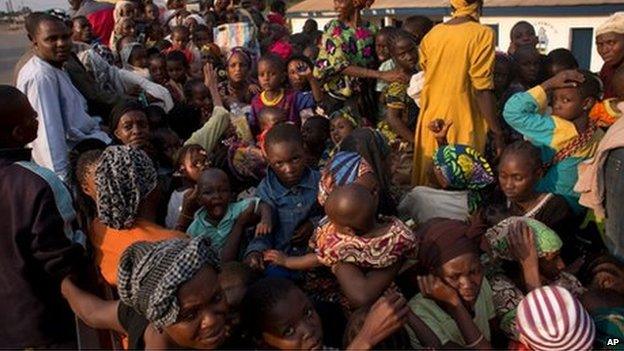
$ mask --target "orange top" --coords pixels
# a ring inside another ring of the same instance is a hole
[[[90,232],[90,239],[94,248],[95,260],[105,280],[112,285],[116,287],[118,263],[125,249],[136,242],[143,241],[151,241],[151,242],[176,238],[183,238],[188,237],[183,233],[166,229],[156,224],[143,219],[137,219],[133,228],[124,230],[118,230],[110,228],[101,223],[98,219],[95,219],[92,224]]]

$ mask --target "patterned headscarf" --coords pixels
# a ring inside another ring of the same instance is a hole
[[[238,46],[240,47],[235,47],[231,49],[228,53],[226,57],[226,64],[229,64],[229,62],[234,55],[240,55],[249,68],[251,68],[253,63],[252,57],[248,50],[246,48],[242,47]]]
[[[207,266],[218,268],[218,257],[211,245],[210,239],[206,236],[200,236],[192,239],[177,239],[155,242],[137,242],[126,249],[121,257],[118,270],[118,290],[121,301],[132,307],[154,325],[158,329],[168,326],[176,322],[180,308],[177,293],[181,285],[193,278],[198,271]]]
[[[460,17],[464,17],[466,16],[471,17],[478,21],[480,16],[479,11],[480,1],[475,1],[470,4],[465,0],[450,0],[450,3],[454,10],[452,14],[452,18]]]
[[[353,128],[358,128],[361,124],[360,122],[361,120],[355,111],[349,106],[346,106],[333,112],[329,116],[330,121],[336,118],[342,118],[352,124]]]
[[[566,289],[556,286],[545,286],[536,289],[527,294],[518,307],[516,319],[521,342],[533,350],[591,350],[595,335],[595,326],[590,316],[577,299]]]
[[[520,217],[509,217],[486,231],[485,236],[490,246],[492,253],[492,259],[496,259],[515,260],[509,250],[509,237],[511,229],[519,223],[522,222],[526,223],[534,235],[537,252],[539,257],[559,251],[562,246],[562,241],[558,235],[551,229],[544,224],[532,218]]]
[[[318,202],[323,206],[327,198],[336,186],[341,186],[351,184],[364,175],[368,173],[374,173],[371,167],[362,156],[354,152],[346,152],[342,151],[335,154],[323,170],[319,185]]]
[[[474,212],[481,202],[481,197],[478,191],[493,183],[494,179],[493,172],[487,160],[471,147],[464,145],[447,145],[437,149],[433,159],[434,164],[442,173],[451,187],[456,190],[470,190],[469,203],[469,208],[470,212]]]
[[[103,224],[114,229],[128,229],[133,227],[141,201],[157,186],[157,176],[152,160],[142,150],[128,146],[111,146],[104,151],[96,170],[97,201],[98,217]]]
[[[467,223],[456,220],[435,218],[428,221],[419,228],[416,236],[422,238],[420,249],[418,253],[418,257],[417,270],[422,274],[428,274],[440,267],[445,263],[459,256],[469,253],[479,253],[476,245],[469,239],[470,231],[470,227]]]

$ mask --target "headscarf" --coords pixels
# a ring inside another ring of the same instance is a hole
[[[596,37],[607,33],[611,33],[624,34],[624,12],[617,12],[606,18],[608,19],[596,28]]]
[[[589,315],[578,300],[566,289],[556,286],[545,286],[536,289],[527,294],[518,307],[516,319],[521,342],[533,350],[588,350],[592,349],[595,333],[595,326]]]
[[[96,170],[97,201],[98,217],[103,224],[114,229],[128,229],[133,227],[139,208],[142,199],[156,187],[157,183],[156,171],[150,158],[142,150],[128,146],[111,146],[104,151]]]
[[[471,5],[465,0],[450,0],[450,3],[454,10],[452,14],[452,18],[460,17],[464,17],[468,16],[478,21],[480,16],[479,11],[480,1],[474,1]]]
[[[549,254],[559,251],[562,246],[562,241],[558,235],[551,229],[544,224],[532,218],[520,217],[509,217],[487,231],[485,235],[491,249],[491,255],[493,260],[502,259],[510,261],[514,260],[513,256],[509,250],[509,237],[511,229],[518,223],[523,222],[527,224],[534,236],[534,240],[537,251],[539,257],[543,257]]]
[[[327,198],[336,186],[341,186],[351,184],[364,175],[368,173],[374,173],[370,165],[358,153],[341,151],[335,154],[323,170],[319,184],[318,202],[323,206]]]
[[[116,23],[123,17],[121,12],[126,5],[131,5],[136,7],[135,2],[128,0],[121,0],[117,2],[116,1],[114,9],[113,14],[114,23]]]
[[[458,190],[469,190],[470,192],[468,199],[469,203],[469,209],[471,213],[475,211],[481,202],[481,197],[478,191],[484,188],[494,182],[494,177],[493,172],[487,160],[471,147],[464,145],[451,145],[439,147],[434,156],[433,161],[434,165],[439,168],[448,182],[451,188]]]
[[[137,242],[126,249],[121,257],[118,270],[118,290],[121,301],[132,307],[154,325],[158,329],[171,325],[177,321],[180,308],[177,293],[181,285],[192,279],[194,275],[203,268],[207,266],[218,268],[218,257],[211,246],[210,239],[206,236],[201,236],[191,239],[176,239],[154,242]]]
[[[418,229],[417,236],[422,238],[421,245],[418,256],[418,262],[417,266],[418,270],[421,274],[429,274],[440,267],[445,263],[459,256],[469,253],[478,253],[477,247],[469,238],[470,225],[462,221],[438,218],[434,218],[425,223]]]
[[[350,106],[345,106],[333,112],[328,116],[330,121],[336,118],[342,118],[349,122],[355,128],[360,127],[361,123],[360,124],[361,119],[357,113]]]
[[[242,57],[244,61],[248,66],[250,68],[251,68],[253,63],[251,54],[249,52],[246,48],[242,47],[238,46],[240,47],[235,47],[231,49],[228,53],[226,57],[226,64],[229,64],[230,59],[236,54],[238,54]]]

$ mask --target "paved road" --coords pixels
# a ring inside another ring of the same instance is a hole
[[[2,25],[0,28],[0,84],[10,84],[12,79],[14,66],[25,51],[28,44],[27,36],[23,30],[19,30],[15,31],[9,30],[7,26]]]

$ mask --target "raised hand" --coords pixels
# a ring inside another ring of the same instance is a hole
[[[546,90],[558,89],[563,88],[574,88],[578,86],[585,81],[584,75],[577,70],[566,70],[559,73],[553,77],[541,84],[542,88]]]
[[[451,307],[456,307],[461,304],[461,300],[456,290],[447,284],[438,277],[433,275],[428,275],[426,276],[421,276],[417,277],[419,288],[424,297],[434,300],[444,305]]]
[[[365,320],[359,335],[367,340],[369,344],[373,347],[398,330],[403,327],[407,319],[409,308],[405,299],[400,293],[394,291],[386,293],[376,301],[371,308]]]

